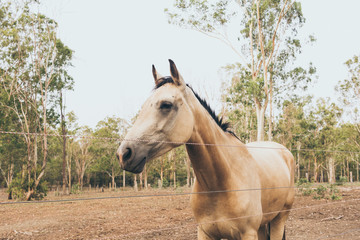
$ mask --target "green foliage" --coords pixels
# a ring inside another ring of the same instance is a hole
[[[168,15],[168,19],[169,23],[177,25],[181,27],[188,28],[194,28],[206,32],[210,32],[214,31],[217,27],[226,25],[236,14],[236,12],[232,11],[230,5],[230,0],[224,0],[213,2],[194,0],[186,1],[188,0],[175,0],[174,6],[177,11],[166,9],[163,11]]]
[[[264,90],[266,85],[264,71],[262,64],[263,58],[259,42],[259,35],[264,43],[265,58],[269,59],[268,78],[273,84],[274,102],[278,113],[273,120],[273,132],[274,140],[287,146],[294,154],[299,173],[297,185],[301,194],[320,199],[326,198],[335,200],[341,199],[335,185],[321,185],[316,188],[304,178],[306,171],[313,182],[320,182],[320,171],[324,176],[324,181],[328,180],[329,159],[333,159],[335,177],[340,180],[335,184],[340,185],[346,181],[345,177],[350,170],[356,173],[356,163],[360,161],[359,152],[360,137],[358,112],[359,88],[359,56],[354,56],[345,63],[349,72],[348,79],[339,82],[337,89],[345,105],[353,105],[352,112],[355,116],[352,122],[342,123],[341,118],[343,111],[338,104],[327,99],[314,100],[312,96],[299,97],[314,79],[317,70],[311,63],[306,67],[292,65],[303,48],[303,41],[296,34],[305,21],[300,3],[293,1],[281,24],[279,34],[273,35],[279,14],[285,1],[270,0],[260,1],[258,17],[253,1],[242,0],[237,2],[226,0],[209,1],[189,0],[175,0],[174,9],[166,10],[171,23],[184,27],[191,28],[223,40],[230,46],[242,50],[236,51],[239,55],[254,56],[252,60],[231,64],[223,68],[230,80],[225,88],[223,98],[226,105],[226,115],[233,124],[234,130],[243,142],[255,141],[254,132],[257,128],[256,101],[264,103],[269,93]],[[45,111],[48,119],[49,133],[61,133],[59,126],[58,105],[60,100],[59,91],[66,89],[72,89],[74,81],[68,72],[74,52],[56,37],[57,22],[41,14],[31,12],[29,5],[19,8],[8,1],[0,6],[0,77],[2,88],[0,88],[0,129],[6,131],[23,131],[24,116],[13,110],[24,108],[29,125],[28,132],[42,133],[44,126],[40,125]],[[68,135],[86,135],[95,139],[68,138],[66,144],[66,166],[71,175],[70,180],[75,181],[82,177],[94,186],[107,186],[113,179],[119,188],[122,184],[122,171],[115,156],[119,141],[104,138],[122,138],[129,126],[124,120],[116,117],[109,117],[99,122],[95,129],[80,126],[74,113],[69,112],[65,122]],[[0,134],[0,154],[1,184],[6,187],[8,176],[15,176],[9,188],[15,198],[23,200],[29,188],[34,188],[34,168],[29,179],[23,171],[29,162],[29,166],[35,166],[34,147],[37,142],[37,166],[41,165],[44,154],[42,140],[20,135],[8,135]],[[174,187],[174,172],[177,186],[185,186],[187,178],[186,151],[184,147],[179,148],[147,164],[148,184],[156,188],[162,170],[163,187]],[[39,199],[46,196],[47,185],[59,185],[62,180],[61,172],[62,164],[62,139],[57,137],[48,137],[48,162],[44,178],[36,188],[33,197]],[[227,27],[236,21],[239,28],[235,33],[237,39],[231,43],[220,36]],[[40,103],[42,91],[40,85],[45,83],[46,78],[51,78],[49,85],[49,106],[44,110]],[[52,72],[32,60],[50,53],[55,50],[56,56],[51,55],[48,63],[54,67]],[[125,173],[126,186],[133,185],[134,174]],[[275,55],[269,58],[274,47],[273,38],[281,43]],[[80,193],[81,184],[74,184],[71,191],[74,195]],[[262,23],[262,37],[256,25],[257,16]],[[244,12],[236,11],[235,4]],[[39,49],[33,44],[38,39]],[[310,42],[316,41],[314,37],[310,36]],[[82,169],[82,159],[87,161]],[[338,149],[345,153],[333,153]],[[32,25],[37,30],[32,33]],[[33,103],[28,99],[37,99]],[[190,177],[194,178],[193,174],[190,170]]]
[[[300,178],[298,182],[296,184],[300,192],[303,196],[310,196],[313,192],[312,187],[311,189],[312,185],[309,181],[308,182],[306,178]]]
[[[314,197],[314,199],[324,199],[337,200],[341,200],[341,196],[339,195],[339,191],[336,187],[336,185],[332,184],[331,185],[324,187],[326,186],[320,185],[316,190],[316,195],[312,197]]]
[[[32,11],[33,4],[37,4],[36,1],[6,1],[0,5],[0,59],[0,80],[2,87],[0,93],[0,112],[5,111],[5,118],[13,119],[11,125],[9,120],[5,120],[6,126],[3,127],[12,131],[31,133],[45,133],[48,127],[55,127],[58,123],[58,115],[56,111],[59,97],[58,93],[62,90],[72,88],[73,80],[66,70],[71,65],[72,50],[63,44],[56,34],[58,25],[55,21],[38,12]],[[34,198],[42,198],[36,193],[43,191],[36,186],[44,175],[48,159],[47,136],[43,134],[43,143],[39,138],[23,134],[23,141],[26,145],[26,156],[15,158],[26,159],[26,164],[31,172],[37,172],[36,166],[41,165],[41,170],[39,174],[32,174],[28,180],[28,191],[33,192]],[[16,160],[8,159],[0,163],[0,167],[6,165],[8,174],[12,175],[12,165]],[[22,186],[19,182],[15,190],[21,193]],[[34,154],[33,149],[37,149]]]
[[[310,183],[309,182],[306,178],[300,178],[298,182],[295,184],[298,186],[302,186]]]
[[[330,199],[333,200],[340,200],[343,198],[339,195],[339,191],[336,186],[337,185],[331,184],[329,188]]]
[[[166,178],[163,179],[162,187],[165,188],[170,187],[170,181]]]
[[[340,176],[338,181],[336,181],[336,185],[345,185],[343,184],[347,182],[347,178],[344,176]]]
[[[319,200],[323,199],[336,200],[340,200],[341,196],[339,195],[339,191],[334,184],[326,185],[318,185],[315,189],[313,184],[309,183],[306,179],[300,179],[297,185],[300,192],[303,196],[312,196],[314,200],[315,199]]]
[[[48,183],[45,181],[40,181],[40,182],[36,188],[33,187],[35,187],[35,183],[32,177],[30,181],[31,182],[27,181],[28,177],[27,173],[24,177],[19,173],[13,180],[9,188],[8,187],[8,192],[11,192],[14,199],[25,200],[26,194],[29,188],[29,187],[34,190],[31,198],[33,198],[36,200],[40,200],[44,198],[47,194],[48,188]]]
[[[71,190],[71,194],[80,194],[81,192],[81,188],[79,184],[73,184]]]
[[[320,185],[315,189],[314,193],[315,191],[315,195],[312,197],[315,199],[321,199],[325,198],[325,195],[327,191],[327,188],[325,186],[321,185]]]
[[[334,184],[326,185],[318,185],[315,189],[313,184],[309,182],[305,178],[301,178],[296,184],[300,192],[303,196],[311,196],[315,199],[319,200],[321,199],[340,200],[341,196],[339,195],[339,191]]]
[[[295,59],[301,52],[302,42],[298,37],[298,31],[305,21],[300,3],[296,1],[269,0],[265,1],[254,1],[248,0],[234,1],[222,0],[212,1],[190,0],[176,0],[172,10],[165,9],[170,24],[174,24],[179,26],[196,30],[209,36],[220,40],[231,48],[241,58],[241,63],[232,64],[225,67],[226,72],[231,80],[225,90],[224,99],[230,106],[228,110],[229,117],[244,122],[249,125],[249,118],[244,113],[251,112],[256,113],[257,125],[251,123],[251,128],[257,128],[259,140],[263,140],[265,119],[264,113],[269,104],[274,102],[279,104],[287,98],[296,94],[301,90],[305,90],[313,80],[313,76],[316,72],[316,68],[310,63],[308,67],[293,66]],[[240,28],[235,30],[234,35],[237,35],[236,42],[230,38],[226,27],[235,21]],[[244,140],[251,140],[251,134],[241,128],[237,131]],[[316,41],[314,37],[310,36],[310,42]]]
[[[350,59],[345,62],[345,64],[348,69],[348,78],[341,81],[340,80],[337,86],[336,85],[336,90],[340,93],[342,98],[341,97],[342,102],[346,105],[352,105],[357,107],[360,101],[360,64],[359,57],[360,56],[356,55]]]

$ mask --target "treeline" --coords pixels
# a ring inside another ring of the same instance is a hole
[[[33,199],[43,197],[49,187],[58,187],[66,194],[86,186],[119,188],[128,186],[137,188],[191,186],[195,177],[184,147],[180,147],[147,164],[142,174],[134,175],[121,170],[115,153],[131,124],[119,117],[109,117],[99,122],[95,128],[80,126],[74,112],[66,113],[62,92],[72,90],[74,81],[68,72],[74,52],[57,37],[57,22],[41,14],[33,12],[31,7],[37,0],[14,4],[14,0],[0,4],[0,82],[0,186],[8,188],[9,198]],[[226,76],[223,92],[223,117],[229,121],[238,137],[245,143],[258,140],[269,140],[281,143],[292,151],[296,161],[296,180],[305,179],[315,182],[327,182],[359,180],[360,142],[360,121],[357,107],[360,102],[360,65],[358,55],[345,62],[349,73],[345,80],[339,80],[336,89],[338,95],[335,99],[315,99],[306,92],[316,76],[316,69],[311,63],[306,67],[294,66],[295,58],[301,51],[301,42],[297,37],[297,29],[301,27],[304,21],[299,3],[295,1],[275,1],[238,1],[248,13],[241,22],[242,29],[239,36],[243,41],[242,50],[252,59],[247,63],[236,63],[222,68]],[[187,4],[175,4],[172,10],[166,10],[170,23],[192,28],[209,35],[219,33],[216,29],[225,26],[234,15],[229,6],[229,1],[221,1],[216,5],[206,2],[191,1]],[[212,35],[219,39],[228,35]],[[186,15],[198,11],[198,15]],[[229,39],[221,39],[230,45]]]

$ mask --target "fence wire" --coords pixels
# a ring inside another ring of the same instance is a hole
[[[256,191],[268,190],[283,189],[292,189],[303,188],[300,186],[301,187],[295,186],[286,186],[282,187],[259,188],[240,189],[232,190],[203,191],[201,192],[172,193],[166,194],[153,194],[137,195],[115,196],[102,197],[86,198],[64,199],[55,200],[33,201],[26,201],[4,202],[0,202],[0,205],[23,204],[38,204],[62,202],[85,201],[97,200],[116,199],[142,198],[146,198],[167,197],[193,195],[217,194],[220,193],[233,193],[237,192]]]
[[[327,239],[337,237],[348,235],[348,234],[360,231],[360,228],[353,228],[355,229],[350,229],[340,233],[332,235],[324,236],[317,239],[318,240]]]
[[[119,143],[124,142],[130,142],[153,143],[160,143],[176,145],[182,145],[205,146],[221,147],[238,148],[243,148],[265,150],[279,150],[299,152],[315,152],[338,153],[350,153],[359,154],[360,151],[343,150],[323,149],[308,149],[310,148],[291,149],[291,150],[284,147],[275,147],[253,146],[249,146],[245,144],[244,145],[228,144],[205,143],[187,142],[181,142],[161,141],[145,139],[132,139],[109,137],[97,137],[86,135],[72,135],[64,134],[66,135],[51,133],[46,134],[42,133],[30,133],[22,132],[4,131],[0,130],[0,134],[20,135],[35,136],[47,136],[58,137],[75,138],[97,140],[118,141]]]
[[[243,216],[236,217],[213,221],[204,222],[198,223],[187,224],[180,226],[175,226],[163,228],[149,230],[126,234],[121,235],[118,237],[126,238],[124,237],[129,237],[133,236],[151,234],[157,232],[163,232],[173,230],[190,227],[197,227],[203,225],[212,224],[243,219],[260,216],[265,215],[270,215],[276,213],[287,212],[296,211],[300,210],[326,206],[331,205],[356,201],[359,201],[360,199],[353,199],[349,200],[345,200],[336,202],[330,202],[326,203],[307,206],[295,208],[293,208],[286,210],[275,211],[264,213],[251,215]],[[351,232],[349,231],[347,230],[348,231],[335,235],[338,236],[344,235]],[[334,237],[334,235],[330,235],[332,236],[327,236],[319,239],[324,239],[332,237]],[[359,231],[360,229],[354,229],[351,231]]]
[[[195,192],[180,193],[160,194],[133,195],[123,196],[96,197],[92,198],[61,199],[57,200],[35,201],[2,202],[0,202],[0,205],[21,204],[39,204],[50,203],[67,202],[82,201],[99,200],[114,199],[137,198],[152,198],[157,197],[180,196],[200,194],[208,194],[229,193],[249,191],[256,191],[280,189],[291,188],[302,188],[297,186],[290,187],[255,188],[249,189],[225,190],[217,191]],[[85,135],[70,135],[34,133],[4,131],[0,130],[0,134],[20,135],[37,136],[45,136],[88,139],[97,140],[116,141],[121,142],[125,141],[134,142],[143,142],[162,143],[178,145],[196,145],[203,146],[226,147],[240,147],[257,149],[262,150],[272,149],[289,150],[282,147],[266,147],[230,145],[223,144],[207,143],[176,142],[162,141],[156,141],[144,139],[131,139],[107,137],[97,137]],[[360,199],[352,199],[350,200],[346,200],[313,205],[295,208],[252,215],[242,216],[224,219],[220,220],[189,224],[185,224],[181,226],[174,226],[127,234],[119,236],[124,238],[139,235],[151,234],[157,232],[171,231],[187,227],[196,227],[204,225],[249,218],[264,215],[268,215],[276,213],[287,212],[313,208],[337,204],[359,201]],[[291,151],[317,152],[338,153],[360,153],[359,151],[336,150],[324,149],[308,149],[303,148],[299,149],[291,149]],[[360,231],[359,227],[354,229],[350,229],[338,234],[321,237],[317,239],[326,239],[341,236],[355,232]]]

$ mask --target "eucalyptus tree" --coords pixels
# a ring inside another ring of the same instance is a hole
[[[345,62],[348,72],[348,76],[346,79],[339,81],[335,88],[340,95],[340,100],[347,112],[351,123],[346,124],[346,129],[350,130],[345,132],[351,133],[346,139],[348,149],[347,150],[351,152],[352,158],[356,165],[356,171],[357,181],[359,181],[359,171],[360,133],[360,119],[359,115],[360,93],[360,60],[359,62],[360,55],[355,55],[349,59]]]
[[[274,132],[274,137],[276,141],[282,144],[292,151],[296,159],[296,178],[298,181],[301,177],[301,168],[304,168],[306,158],[309,158],[309,152],[302,152],[300,148],[309,148],[309,139],[311,139],[310,135],[316,127],[314,122],[311,117],[308,116],[305,109],[311,102],[311,96],[300,98],[293,98],[289,100],[283,102],[282,111],[278,118],[276,122],[276,129]]]
[[[314,173],[314,180],[317,181],[318,177],[319,169],[322,168],[327,171],[328,179],[329,183],[334,183],[336,175],[335,168],[338,163],[336,162],[338,150],[340,136],[339,125],[340,120],[343,110],[329,99],[320,98],[317,102],[315,110],[311,112],[315,120],[316,128],[313,134],[312,138],[315,146],[314,149],[320,151],[312,151],[314,157],[313,161]]]
[[[26,144],[27,152],[26,166],[27,170],[27,185],[26,199],[29,200],[35,192],[41,180],[45,173],[48,157],[48,152],[47,135],[50,124],[55,124],[56,114],[53,107],[60,89],[68,88],[72,83],[72,79],[67,72],[67,68],[70,64],[72,56],[72,51],[57,38],[57,23],[53,20],[40,13],[35,13],[31,11],[31,1],[19,4],[12,1],[5,1],[0,8],[0,43],[1,47],[0,56],[2,60],[0,63],[0,79],[3,89],[11,103],[7,103],[1,102],[0,108],[11,110],[17,117],[19,128],[15,130],[21,132]],[[29,133],[39,133],[40,135],[32,135]],[[42,147],[38,148],[39,141]],[[38,136],[43,139],[40,142]],[[39,160],[39,153],[42,159]]]
[[[12,182],[15,177],[15,174],[21,171],[23,159],[25,158],[26,154],[25,148],[25,143],[20,135],[0,134],[0,179],[3,178],[5,185],[9,190],[8,199],[12,199],[12,192],[10,189]],[[19,127],[17,121],[17,116],[7,109],[2,109],[0,112],[0,129],[3,131],[13,131]],[[8,100],[0,88],[0,101],[5,103],[9,101]],[[0,182],[1,185],[1,179]]]
[[[86,126],[81,126],[79,132],[80,136],[76,141],[78,146],[77,151],[78,149],[77,153],[74,158],[75,162],[77,178],[78,182],[78,186],[82,189],[84,182],[84,178],[86,170],[94,163],[94,157],[93,157],[91,152],[89,151],[91,146],[93,143],[93,131],[90,127]]]
[[[345,64],[348,70],[348,78],[338,82],[335,88],[338,93],[340,93],[340,100],[349,111],[351,118],[355,125],[354,126],[356,131],[360,136],[360,119],[359,115],[360,93],[360,67],[359,56],[355,55],[350,59],[345,62]],[[355,142],[353,143],[360,147],[360,142]]]
[[[226,0],[211,1],[191,0],[176,0],[173,9],[165,9],[170,23],[181,27],[193,29],[213,38],[220,40],[232,49],[239,57],[240,62],[226,67],[234,76],[232,86],[243,91],[238,93],[239,100],[245,95],[250,97],[245,99],[244,105],[251,104],[256,113],[257,123],[257,140],[264,140],[265,112],[270,104],[269,131],[269,138],[272,139],[272,107],[274,90],[281,91],[284,81],[288,82],[294,89],[301,80],[310,81],[308,75],[314,73],[315,69],[311,64],[308,70],[300,67],[293,68],[291,64],[301,49],[301,42],[297,37],[298,31],[305,21],[300,3],[292,0],[238,0],[234,1]],[[234,32],[229,34],[227,29],[234,29],[233,20],[238,22]],[[236,34],[235,41],[230,37]],[[311,37],[311,42],[315,39]]]
[[[350,105],[357,108],[360,102],[360,63],[359,58],[360,56],[354,55],[353,57],[345,62],[345,64],[348,70],[348,78],[341,81],[340,80],[337,86],[336,85],[336,89],[341,95],[341,99],[344,104],[349,105]]]
[[[116,157],[116,150],[119,144],[119,139],[124,137],[129,126],[126,120],[116,117],[108,117],[98,123],[95,130],[93,135],[95,139],[90,150],[92,152],[94,159],[94,163],[92,167],[92,171],[97,172],[103,172],[107,174],[111,179],[112,187],[115,188],[115,178],[121,175],[121,171],[120,166]]]

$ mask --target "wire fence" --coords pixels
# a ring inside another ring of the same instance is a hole
[[[237,148],[242,148],[264,150],[282,150],[289,151],[289,149],[282,147],[275,147],[255,146],[251,146],[244,144],[243,145],[237,144],[225,144],[207,143],[185,142],[160,141],[156,140],[144,139],[136,139],[108,137],[100,137],[85,135],[76,135],[49,133],[46,134],[42,133],[33,133],[21,132],[5,131],[0,130],[0,134],[20,135],[35,136],[44,136],[59,137],[87,139],[95,140],[99,140],[116,141],[120,143],[125,141],[126,142],[154,143],[159,143],[177,145],[183,145],[206,146],[220,147]],[[295,149],[295,148],[290,151],[299,152],[297,151],[304,152],[314,152],[337,153],[350,153],[359,154],[360,151],[347,150],[325,149],[317,149],[303,148]]]
[[[350,199],[352,200],[347,200],[335,202],[329,202],[321,204],[312,205],[301,207],[288,209],[288,210],[275,211],[258,214],[243,216],[228,218],[219,220],[196,223],[187,224],[180,226],[175,226],[156,229],[125,234],[118,236],[123,238],[149,234],[156,232],[173,231],[177,229],[193,227],[198,227],[202,225],[205,225],[225,222],[255,217],[263,215],[269,215],[277,213],[286,212],[296,211],[301,210],[313,208],[323,207],[327,206],[332,205],[347,203],[351,202],[360,201],[360,199]],[[334,235],[324,236],[318,239],[327,239],[327,238],[339,236],[347,234],[352,232],[359,231],[360,231],[360,227],[355,229],[347,230],[339,234]]]
[[[147,230],[123,234],[118,236],[121,239],[131,238],[132,239],[138,236],[142,236],[151,234],[177,230],[186,228],[197,227],[203,225],[220,223],[255,217],[262,215],[266,215],[277,214],[283,212],[290,212],[308,209],[312,209],[330,206],[333,205],[339,205],[351,203],[358,203],[360,200],[360,198],[356,198],[354,199],[350,199],[339,201],[335,201],[318,204],[309,205],[300,207],[292,208],[287,210],[273,211],[259,214],[240,216],[218,220],[213,221],[209,221],[198,223],[193,223],[183,224],[179,226],[170,226]],[[8,204],[34,204],[57,203],[65,202],[84,201],[95,200],[118,199],[141,198],[173,197],[186,196],[196,194],[205,194],[224,193],[244,191],[250,191],[269,190],[285,188],[289,187],[277,187],[275,188],[266,188],[246,189],[218,191],[196,192],[177,193],[157,194],[150,194],[132,195],[122,196],[104,197],[88,198],[66,199],[53,200],[41,201],[19,202],[4,202],[0,203],[5,205]],[[327,239],[337,237],[344,236],[348,234],[360,231],[360,228],[352,228],[336,234],[323,236],[317,239]]]
[[[155,194],[132,195],[118,196],[99,197],[87,198],[62,199],[56,200],[31,201],[20,201],[10,202],[12,201],[4,202],[0,202],[0,205],[24,204],[29,204],[36,203],[40,204],[45,203],[64,202],[81,201],[102,200],[109,199],[117,199],[140,198],[146,198],[167,197],[171,197],[191,195],[204,195],[208,194],[231,193],[241,192],[254,191],[273,190],[278,189],[295,189],[300,188],[302,187],[294,186],[287,186],[285,187],[281,187],[259,188],[240,189],[232,190],[223,190],[211,191],[193,192],[177,193]]]
[[[63,202],[86,201],[96,200],[117,199],[140,198],[174,197],[190,195],[232,193],[250,191],[259,191],[281,189],[300,188],[297,186],[285,186],[281,187],[261,188],[238,189],[234,190],[207,191],[201,192],[170,193],[164,194],[143,194],[137,195],[115,196],[84,198],[61,199],[55,200],[33,201],[28,201],[0,202],[0,205],[25,204],[33,204],[56,203]],[[219,220],[197,223],[184,224],[180,226],[173,226],[160,228],[121,235],[120,238],[132,237],[141,235],[150,234],[157,232],[172,231],[179,229],[191,227],[198,227],[202,225],[211,224],[255,217],[262,215],[267,215],[284,212],[304,210],[305,209],[316,208],[338,204],[345,204],[351,202],[358,202],[360,199],[351,199],[349,200],[337,201],[289,209],[290,210],[283,210],[251,215],[228,218]],[[287,150],[286,148],[280,147],[246,146],[248,145],[231,145],[211,143],[202,143],[180,142],[157,141],[142,139],[130,139],[107,137],[98,137],[86,135],[63,135],[54,133],[50,133],[45,136],[73,138],[77,138],[108,141],[118,141],[119,143],[123,141],[141,142],[164,143],[178,145],[196,145],[220,147],[239,147],[252,148],[262,150],[272,149]],[[292,149],[292,151],[322,152],[335,153],[360,153],[360,152],[355,151],[320,149]],[[337,234],[333,235],[322,236],[317,239],[325,239],[343,236],[352,233],[360,231],[360,228],[353,228]],[[0,134],[40,136],[46,135],[42,133],[31,133],[4,131],[0,130]]]

